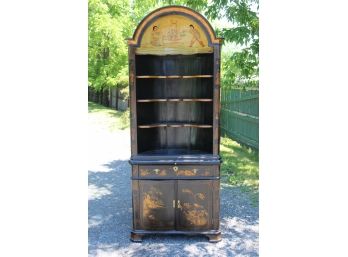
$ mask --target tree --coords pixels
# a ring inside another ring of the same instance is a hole
[[[258,0],[216,0],[212,1],[204,0],[133,0],[129,1],[119,0],[89,0],[88,5],[89,9],[88,16],[89,33],[88,37],[88,81],[89,85],[98,91],[112,87],[125,88],[128,84],[128,51],[126,39],[131,37],[134,30],[142,18],[151,11],[159,7],[167,5],[182,5],[190,7],[202,13],[211,21],[222,19],[228,20],[231,25],[220,28],[216,28],[217,35],[225,38],[224,43],[232,43],[239,49],[232,52],[226,47],[223,48],[222,60],[222,86],[235,86],[241,84],[251,86],[258,86],[258,41]]]
[[[88,79],[89,85],[98,91],[108,87],[118,86],[123,87],[127,85],[128,70],[127,65],[127,60],[128,52],[126,42],[125,40],[130,33],[131,27],[131,22],[129,14],[129,6],[128,1],[118,0],[89,0],[89,8],[88,21],[89,25],[88,54],[88,64],[89,68]]]
[[[236,47],[237,50],[232,53],[230,52],[224,52],[222,58],[222,66],[223,71],[222,84],[224,86],[248,86],[257,87],[259,70],[258,66],[259,62],[259,21],[258,14],[259,4],[258,0],[216,0],[212,1],[202,0],[188,0],[187,4],[197,10],[203,11],[207,18],[211,20],[222,19],[226,19],[233,25],[222,29],[216,28],[218,36],[224,37],[224,43],[233,43]]]

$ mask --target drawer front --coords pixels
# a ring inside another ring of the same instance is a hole
[[[175,177],[191,177],[198,176],[196,177],[206,176],[210,176],[219,177],[219,165],[140,165],[139,168],[139,177],[162,177],[166,176]]]
[[[139,176],[142,177],[150,177],[148,176],[155,177],[172,176],[176,176],[176,174],[172,166],[162,165],[146,165],[142,166],[139,166]]]
[[[219,176],[219,166],[217,165],[209,165],[205,166],[201,165],[178,165],[177,171],[176,174],[178,176]]]

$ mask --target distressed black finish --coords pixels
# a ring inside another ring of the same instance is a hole
[[[207,236],[212,243],[221,240],[219,228],[219,199],[220,177],[219,139],[220,81],[220,48],[221,40],[216,38],[208,22],[197,13],[185,7],[168,7],[158,9],[158,17],[175,13],[190,16],[204,28],[209,36],[208,41],[213,53],[201,53],[186,55],[155,55],[149,54],[137,55],[136,50],[139,46],[143,31],[146,27],[147,17],[140,23],[133,38],[129,42],[129,71],[131,118],[131,145],[132,153],[130,161],[132,168],[132,183],[133,229],[131,233],[131,241],[141,242],[143,236],[150,233],[165,234],[187,234],[192,235],[199,234]],[[151,21],[156,19],[156,12],[151,13]]]

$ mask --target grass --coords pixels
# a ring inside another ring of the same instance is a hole
[[[258,158],[258,153],[246,147],[244,147],[231,139],[226,137],[221,137],[220,152],[223,162],[221,166],[221,171],[223,176],[226,176],[229,184],[240,187],[243,191],[248,193],[254,205],[258,205],[258,199],[259,185],[258,181],[259,177]],[[89,101],[88,105],[90,125],[112,132],[129,128],[129,110],[121,112]]]
[[[90,125],[95,126],[104,130],[106,130],[110,132],[114,132],[118,130],[123,130],[127,128],[129,128],[129,110],[125,111],[118,111],[114,109],[102,106],[93,102],[88,102],[88,110],[89,114],[88,117]]]
[[[231,185],[240,187],[243,191],[248,193],[254,205],[258,205],[259,181],[259,167],[258,152],[246,147],[242,146],[235,141],[229,138],[225,137],[221,137],[220,152],[223,162],[221,166],[221,174],[227,176],[228,181]]]

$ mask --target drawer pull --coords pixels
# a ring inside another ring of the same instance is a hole
[[[174,166],[173,169],[175,172],[178,171],[178,167],[176,166]]]
[[[173,208],[175,208],[175,200],[173,200]]]
[[[155,174],[158,174],[159,173],[159,169],[154,169]]]
[[[197,169],[193,169],[193,173],[196,174],[197,173]]]

